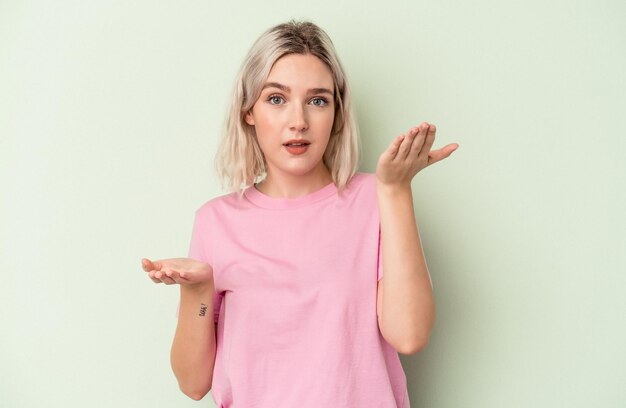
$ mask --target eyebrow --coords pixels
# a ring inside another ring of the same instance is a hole
[[[268,82],[266,83],[265,83],[262,89],[263,90],[267,88],[271,88],[272,87],[280,89],[285,92],[290,92],[290,88],[288,86],[275,82]],[[326,88],[312,88],[308,90],[308,94],[313,94],[326,93],[332,96],[335,94],[330,90]]]

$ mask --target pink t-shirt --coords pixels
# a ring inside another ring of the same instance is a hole
[[[226,408],[344,408],[376,408],[409,407],[406,378],[397,353],[384,339],[379,330],[376,311],[377,281],[382,275],[380,255],[380,226],[374,174],[357,173],[340,195],[333,183],[305,196],[293,199],[269,197],[252,186],[245,190],[243,198],[233,193],[210,200],[197,210],[189,256],[212,265],[216,292],[214,307],[215,319],[218,324],[216,357],[211,391],[218,408]]]

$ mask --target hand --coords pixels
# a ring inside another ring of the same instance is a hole
[[[142,268],[155,283],[164,283],[168,285],[174,284],[191,285],[211,282],[213,279],[213,270],[211,266],[202,262],[187,258],[175,258],[152,261],[143,257],[142,262]]]
[[[435,125],[424,122],[420,126],[411,128],[406,134],[398,136],[391,144],[388,149],[381,154],[377,166],[376,173],[378,182],[384,185],[395,186],[393,185],[406,186],[410,186],[411,181],[418,172],[430,165],[446,158],[460,146],[457,143],[449,144],[438,150],[431,150],[435,137],[436,128]]]

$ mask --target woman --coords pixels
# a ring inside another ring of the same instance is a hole
[[[406,379],[397,353],[414,354],[426,345],[435,319],[431,283],[414,217],[411,180],[419,170],[450,155],[459,146],[455,144],[431,151],[436,127],[425,122],[394,139],[380,157],[375,175],[356,172],[359,149],[348,84],[332,44],[325,32],[310,22],[291,22],[270,28],[253,44],[237,79],[225,134],[216,162],[223,180],[227,180],[233,192],[211,200],[197,210],[189,257],[154,261],[143,259],[141,265],[155,283],[180,284],[181,294],[178,322],[170,360],[183,393],[200,400],[211,388],[218,407],[409,407]]]

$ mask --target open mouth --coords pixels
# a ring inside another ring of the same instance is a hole
[[[284,144],[285,147],[288,152],[294,155],[298,155],[302,154],[306,152],[310,143],[308,142],[289,142]]]
[[[295,147],[306,146],[310,145],[310,142],[288,142],[282,145],[287,146],[293,146]]]

